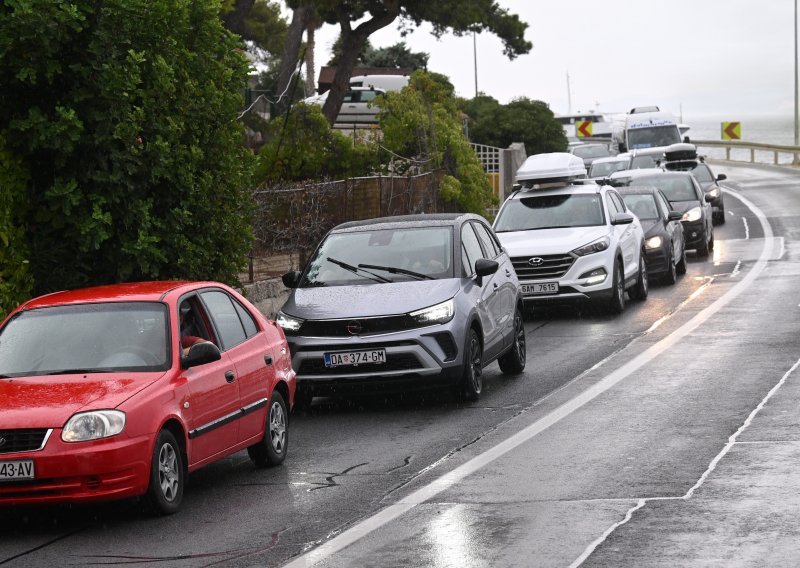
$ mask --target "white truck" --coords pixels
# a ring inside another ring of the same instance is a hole
[[[649,148],[665,148],[670,145],[682,142],[680,129],[678,121],[671,114],[663,112],[639,112],[626,115],[623,130],[618,135],[619,139],[617,140],[620,152]],[[682,141],[689,142],[688,137]]]

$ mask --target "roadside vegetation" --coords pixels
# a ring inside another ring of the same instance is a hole
[[[524,35],[527,25],[491,0],[474,1],[467,10],[458,2],[362,2],[288,1],[293,17],[287,22],[277,1],[257,0],[202,1],[176,4],[167,0],[52,1],[48,0],[8,0],[0,6],[0,270],[0,317],[32,295],[89,285],[153,279],[210,279],[237,284],[253,242],[252,190],[290,181],[443,171],[440,194],[465,210],[482,213],[495,203],[487,179],[464,133],[467,114],[471,141],[495,146],[524,140],[529,152],[566,147],[545,103],[525,99],[501,106],[487,96],[474,101],[458,100],[446,76],[426,70],[428,54],[411,52],[403,42],[384,48],[372,48],[369,37],[391,23],[407,29],[429,22],[437,35],[485,30],[499,36],[510,59],[532,49]],[[355,64],[416,68],[409,87],[378,100],[380,129],[354,140],[330,127]],[[326,22],[335,22],[342,30],[332,63],[339,65],[333,88],[323,108],[301,103],[313,90],[314,31]],[[253,69],[248,53],[265,67],[255,91],[273,96],[272,119],[268,121],[246,111],[245,84]],[[255,144],[245,136],[246,128],[261,135]]]
[[[8,192],[8,171],[12,176],[11,191],[18,195],[19,183],[24,183],[24,206],[14,213],[11,236],[24,243],[25,267],[32,279],[31,294],[95,284],[152,279],[191,278],[235,281],[251,243],[249,195],[252,157],[242,145],[242,126],[235,118],[242,105],[242,88],[250,68],[238,38],[223,28],[214,2],[173,3],[167,0],[126,0],[55,2],[48,0],[9,1],[0,10],[0,132],[5,142],[2,192]],[[5,254],[2,272],[3,283],[25,281],[16,254]]]
[[[461,109],[469,118],[469,136],[473,141],[491,146],[506,148],[511,144],[517,142],[523,142],[528,155],[549,152],[566,152],[568,141],[561,125],[554,118],[554,114],[544,102],[521,97],[503,105],[490,96],[480,95],[472,99],[461,101]]]

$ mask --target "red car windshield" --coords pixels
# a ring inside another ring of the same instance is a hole
[[[131,372],[146,372],[167,370],[171,360],[168,345],[167,309],[165,305],[153,302],[130,302],[126,303],[103,303],[60,306],[23,311],[11,319],[0,331],[0,376],[9,377],[80,373]]]

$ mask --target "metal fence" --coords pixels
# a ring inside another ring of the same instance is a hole
[[[746,157],[749,153],[749,163],[769,163],[769,160],[761,159],[771,155],[772,163],[776,165],[800,165],[800,147],[755,142],[737,141],[702,140],[691,140],[698,147],[706,147],[724,149],[725,153],[724,159],[728,161],[747,161]],[[722,158],[722,155],[710,157]]]
[[[426,213],[459,212],[459,207],[454,203],[445,202],[438,193],[444,171],[436,171],[412,176],[379,176],[315,183],[292,184],[281,182],[271,186],[259,188],[253,195],[256,208],[254,222],[255,243],[251,254],[249,270],[243,281],[253,281],[276,277],[289,271],[300,269],[323,236],[333,227],[343,222],[395,215]]]

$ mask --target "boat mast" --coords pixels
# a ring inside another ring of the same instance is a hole
[[[571,97],[571,89],[569,72],[567,70],[566,77],[567,86],[568,108],[568,114],[572,114]]]

